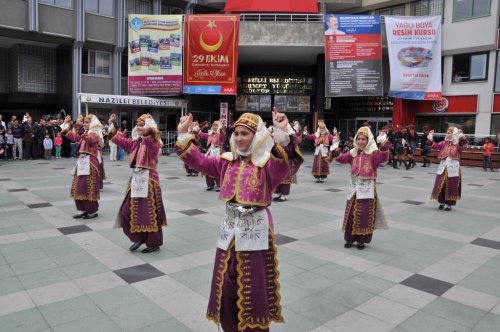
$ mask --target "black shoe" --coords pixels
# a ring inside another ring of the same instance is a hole
[[[351,248],[353,245],[353,243],[346,242],[344,245],[344,248]]]
[[[357,249],[361,250],[365,249],[365,245],[362,243],[358,243],[357,245]]]
[[[86,212],[82,212],[84,213],[77,214],[73,216],[74,219],[85,218],[83,217],[87,216],[87,213]]]
[[[444,208],[444,204],[440,204],[438,208],[439,210],[443,210]]]
[[[194,177],[198,177],[198,173],[194,173],[190,176]]]
[[[190,177],[193,175],[189,173],[185,176]]]
[[[448,205],[443,209],[446,211],[451,211],[452,209],[453,208],[449,205]]]
[[[280,195],[275,197],[274,196],[273,201],[279,201],[279,199],[280,199],[282,195]]]
[[[96,218],[98,217],[98,213],[97,212],[93,214],[86,214],[84,217],[83,215],[83,219],[91,219]]]
[[[399,166],[398,168],[397,162],[394,162],[392,165],[394,169],[399,169]]]
[[[316,179],[316,183],[320,183],[320,179]]]
[[[148,247],[141,251],[143,253],[151,253],[157,251],[159,251],[160,248],[158,247]]]
[[[218,188],[214,191],[216,192],[220,192],[220,188]]]
[[[206,191],[210,191],[214,189],[214,187],[210,187],[206,188]]]
[[[135,251],[145,242],[141,242],[139,243],[135,243],[131,246],[130,246],[129,250],[131,251]]]

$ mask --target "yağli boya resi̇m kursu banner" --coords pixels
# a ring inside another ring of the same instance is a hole
[[[128,76],[128,94],[133,95],[148,96],[171,95],[182,94],[182,88],[182,15],[144,15],[130,14],[129,19]]]
[[[435,100],[440,99],[442,95],[441,72],[441,16],[425,17],[405,17],[385,16],[385,22],[389,56],[391,81],[390,85],[389,96],[403,99],[426,100]]]
[[[183,92],[189,94],[237,94],[237,88],[238,40],[239,34],[239,15],[188,15],[185,19],[185,29],[186,33],[184,81]]]
[[[354,96],[379,96],[383,94],[382,73],[382,45],[380,21],[380,16],[362,15],[326,14],[324,18],[325,50],[325,97]]]

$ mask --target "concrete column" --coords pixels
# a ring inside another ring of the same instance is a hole
[[[318,119],[324,119],[324,111],[325,89],[325,54],[318,54],[317,59],[316,66],[315,97],[315,111],[317,114]],[[312,125],[314,128],[317,124],[316,123]],[[332,102],[333,104],[333,99]]]

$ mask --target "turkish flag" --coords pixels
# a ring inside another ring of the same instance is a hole
[[[229,12],[286,12],[309,13],[319,13],[317,2],[317,0],[276,0],[272,1],[268,0],[227,0],[224,11]]]

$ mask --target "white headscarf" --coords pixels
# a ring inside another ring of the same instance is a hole
[[[234,132],[231,136],[230,141],[231,152],[224,154],[226,158],[230,156],[230,160],[234,160],[239,156],[248,157],[249,155],[253,165],[260,167],[263,167],[271,156],[271,150],[274,146],[274,142],[272,138],[270,133],[264,125],[263,120],[259,117],[257,129],[254,135],[252,142],[247,151],[240,151],[237,147],[235,141]]]
[[[350,153],[352,157],[356,156],[358,151],[360,148],[357,143],[357,138],[360,133],[368,137],[368,142],[366,146],[363,151],[364,153],[368,155],[373,153],[373,152],[377,150],[377,146],[372,133],[369,127],[364,126],[364,127],[359,128],[354,139],[354,148],[350,150]]]
[[[89,124],[89,132],[91,132],[99,136],[99,144],[100,146],[104,146],[104,142],[102,130],[102,125],[101,123],[95,115],[91,114],[90,115],[86,116],[91,118],[91,120]]]

